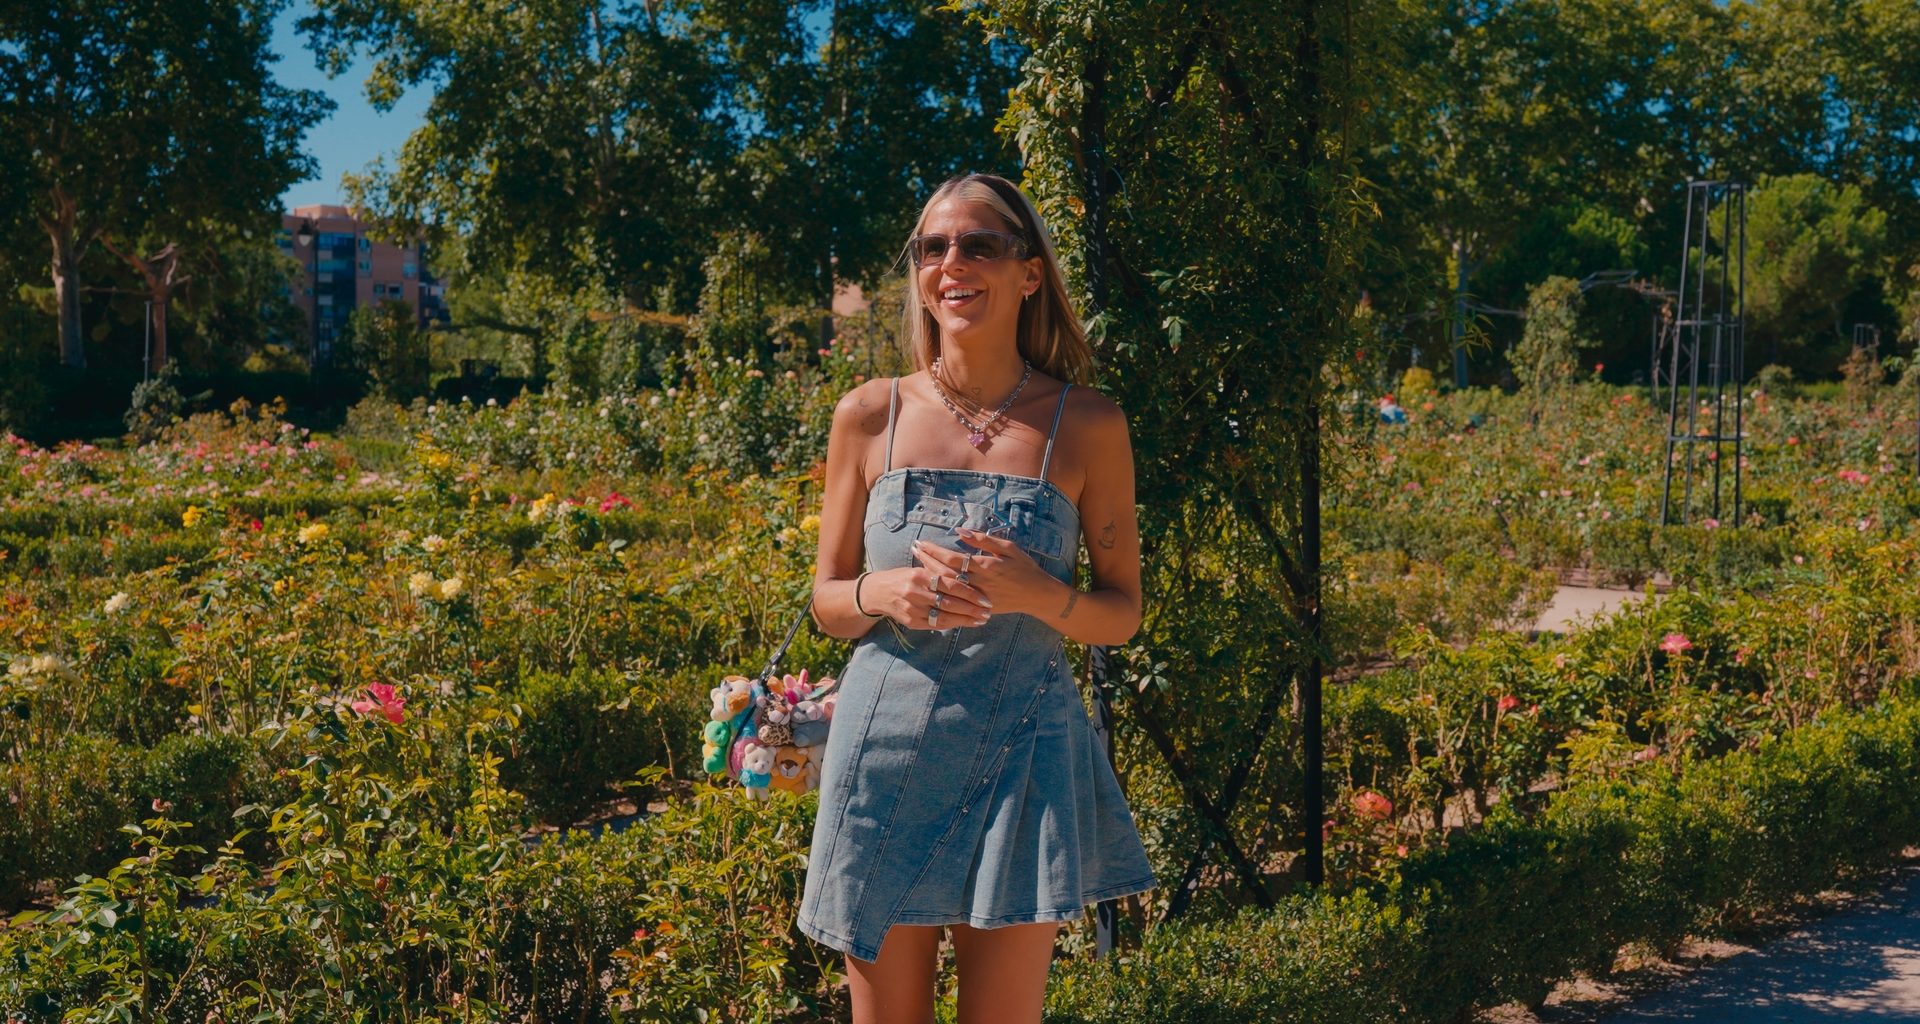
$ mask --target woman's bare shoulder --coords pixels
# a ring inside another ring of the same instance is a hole
[[[1062,416],[1072,420],[1083,432],[1090,431],[1098,435],[1119,431],[1123,435],[1128,427],[1125,413],[1113,399],[1095,387],[1088,385],[1077,385],[1067,395],[1067,407]]]
[[[888,417],[891,394],[891,378],[876,378],[864,382],[843,394],[836,404],[833,420],[833,429],[837,432],[844,430],[860,435],[877,436],[884,431]]]

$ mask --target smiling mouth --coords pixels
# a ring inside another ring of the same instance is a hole
[[[981,290],[974,288],[958,286],[954,286],[941,290],[940,299],[942,305],[951,308],[957,307],[968,303],[981,294]]]

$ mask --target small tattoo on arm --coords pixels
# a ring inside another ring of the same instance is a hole
[[[1110,550],[1114,548],[1116,542],[1117,532],[1116,524],[1111,521],[1101,529],[1097,543],[1103,549]]]
[[[1061,619],[1069,617],[1081,593],[1076,587],[1070,591],[1070,595],[1065,607],[1060,614]]]

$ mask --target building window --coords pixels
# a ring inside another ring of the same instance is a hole
[[[360,259],[357,264],[358,268],[363,274],[370,273],[370,259]]]
[[[358,240],[358,247],[362,252],[370,251],[370,239],[361,236]]]
[[[406,278],[412,279],[416,276],[417,270],[415,262],[408,261],[403,264],[403,273]]]

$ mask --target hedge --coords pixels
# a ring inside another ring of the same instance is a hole
[[[1690,766],[1681,777],[1652,762],[1613,778],[1584,781],[1554,795],[1545,811],[1530,822],[1498,809],[1481,827],[1409,858],[1389,881],[1345,895],[1295,894],[1270,914],[1247,914],[1235,921],[1156,928],[1143,947],[1102,960],[1058,967],[1048,1003],[1048,1021],[1126,1024],[1265,1022],[1287,1016],[1330,1024],[1398,1021],[1459,1022],[1486,1008],[1517,1000],[1537,1005],[1558,981],[1609,969],[1619,948],[1634,942],[1669,951],[1690,934],[1735,934],[1757,916],[1891,863],[1905,845],[1920,840],[1920,805],[1913,800],[1913,779],[1920,778],[1920,700],[1909,693],[1858,712],[1833,712],[1751,750]]]
[[[1426,516],[1348,508],[1328,515],[1329,532],[1339,543],[1363,551],[1398,551],[1413,559],[1437,562],[1457,553],[1509,557],[1530,567],[1587,568],[1599,579],[1636,586],[1661,570],[1677,583],[1709,583],[1737,588],[1762,584],[1791,559],[1794,536],[1784,530],[1716,528],[1700,525],[1653,526],[1638,520],[1593,521],[1576,526],[1547,520],[1520,518],[1505,521],[1469,516]]]
[[[167,882],[165,857],[123,863],[116,877],[82,884],[61,919],[0,931],[0,1012],[37,1024],[106,1005],[112,992],[152,991],[185,995],[155,1020],[233,1019],[268,1010],[283,1019],[321,1020],[349,1005],[426,1020],[466,1007],[484,1019],[665,1020],[812,1020],[836,1006],[834,956],[792,930],[813,800],[750,801],[729,790],[687,801],[624,832],[524,846],[479,828],[382,844],[369,862],[341,861],[322,875],[289,875],[278,890],[255,888],[229,868]],[[1750,751],[1688,766],[1680,776],[1659,761],[1569,786],[1531,821],[1500,809],[1480,827],[1406,859],[1390,877],[1347,893],[1297,892],[1271,912],[1154,930],[1143,947],[1098,960],[1056,963],[1046,1019],[1063,1024],[1228,1024],[1297,1018],[1326,1022],[1456,1022],[1513,999],[1534,1003],[1574,971],[1604,971],[1629,942],[1669,949],[1688,933],[1732,931],[1755,916],[1886,864],[1920,833],[1911,780],[1920,776],[1920,698],[1909,692],[1858,712],[1833,712]],[[211,891],[209,906],[182,906],[168,893]],[[580,981],[611,977],[611,990]]]

